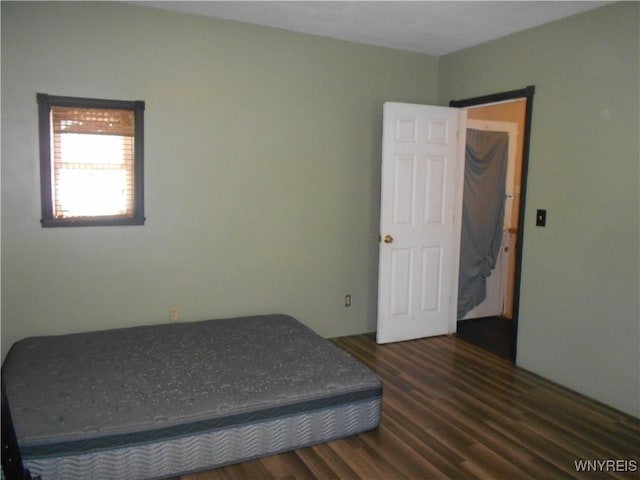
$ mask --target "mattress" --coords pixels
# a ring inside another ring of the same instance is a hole
[[[380,421],[382,388],[380,380],[369,369],[295,319],[285,315],[258,316],[156,325],[58,336],[31,337],[17,342],[8,353],[3,369],[7,395],[24,464],[34,475],[41,475],[43,480],[72,478],[119,479],[162,478],[202,470],[315,444],[376,428]]]

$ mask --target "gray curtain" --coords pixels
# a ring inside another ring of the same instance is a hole
[[[501,244],[504,220],[505,190],[508,155],[508,133],[467,129],[462,219],[458,306],[458,320],[463,317],[486,298],[486,279],[495,267]]]

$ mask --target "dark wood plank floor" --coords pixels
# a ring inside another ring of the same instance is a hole
[[[515,366],[506,360],[459,339],[452,335],[379,346],[371,334],[333,339],[334,343],[374,370],[382,379],[384,386],[382,423],[376,430],[344,439],[252,461],[182,477],[183,480],[255,479],[474,479],[543,479],[640,478],[640,420],[583,397]],[[577,472],[575,463],[582,460],[601,463],[598,472]]]

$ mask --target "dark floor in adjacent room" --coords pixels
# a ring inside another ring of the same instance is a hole
[[[501,357],[512,360],[512,354],[514,346],[513,332],[512,331],[513,325],[512,320],[502,317],[496,316],[494,317],[489,317],[458,321],[456,336],[461,339],[484,349]]]

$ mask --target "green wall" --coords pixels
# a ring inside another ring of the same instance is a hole
[[[536,85],[524,244],[518,364],[627,412],[640,416],[640,272],[638,3],[615,4],[450,55],[438,58],[115,3],[2,3],[2,352],[23,336],[62,333],[169,321],[169,308],[177,306],[183,321],[276,311],[292,314],[326,337],[375,331],[376,308],[381,114],[384,100],[432,104]],[[147,101],[145,134],[146,226],[140,227],[41,229],[40,214],[36,93]],[[533,226],[535,208],[548,208],[547,228]],[[353,294],[353,307],[343,307],[345,293]]]
[[[169,309],[178,307],[182,321],[281,311],[295,316],[324,336],[339,336],[376,330],[379,176],[382,103],[387,100],[436,104],[437,58],[427,56],[117,3],[2,2],[2,353],[14,342],[27,335],[52,334],[170,321]],[[145,177],[146,223],[143,227],[41,228],[36,93],[145,101]],[[344,295],[352,294],[352,307],[344,308]]]
[[[535,85],[527,199],[525,216],[517,364],[631,414],[640,416],[640,289],[639,200],[640,161],[639,140],[640,124],[639,3],[618,3],[440,58],[439,63],[439,102],[444,105],[451,99],[461,99]],[[546,228],[535,227],[535,209],[548,209]]]

